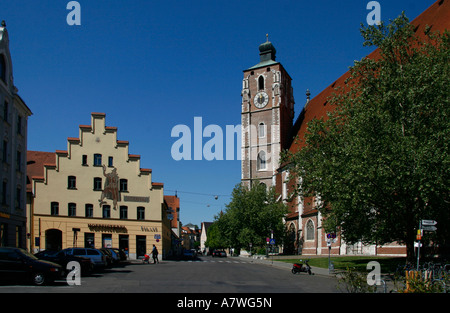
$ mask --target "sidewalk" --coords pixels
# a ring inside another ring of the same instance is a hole
[[[258,263],[259,263],[274,267],[286,269],[290,271],[292,268],[292,264],[274,259],[270,257],[266,258],[257,257],[239,256],[239,258],[243,258],[245,259],[252,260],[249,262]],[[335,273],[330,273],[328,269],[316,267],[311,267],[311,270],[314,275],[320,275],[324,276],[335,277]]]
[[[270,257],[267,258],[258,256],[259,257],[239,256],[241,258],[252,260],[249,262],[257,263],[284,269],[291,271],[292,267],[292,263],[283,262],[278,259],[273,259]],[[313,275],[318,275],[338,279],[338,275],[343,271],[340,270],[331,271],[326,268],[315,267],[311,267],[311,271]],[[385,274],[381,274],[381,278],[383,283],[377,289],[377,293],[384,292],[388,293],[395,289],[393,281]],[[302,256],[298,256],[300,261],[301,257]]]

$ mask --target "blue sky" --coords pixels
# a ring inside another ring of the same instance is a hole
[[[33,112],[28,121],[28,149],[42,151],[66,150],[68,137],[78,137],[78,125],[90,124],[90,112],[105,112],[107,126],[118,126],[118,139],[130,141],[130,154],[141,154],[141,167],[153,169],[153,182],[164,182],[165,194],[173,195],[177,189],[181,202],[181,220],[183,224],[211,221],[230,200],[231,191],[240,180],[240,160],[186,161],[174,161],[171,155],[171,147],[178,138],[171,138],[172,128],[181,123],[193,129],[194,117],[202,117],[203,125],[216,124],[225,129],[226,125],[240,125],[242,71],[260,62],[258,46],[266,40],[266,32],[277,51],[277,61],[281,62],[293,80],[296,116],[300,112],[305,101],[305,90],[310,89],[312,98],[341,76],[355,60],[359,60],[374,49],[362,47],[363,41],[359,31],[361,23],[366,23],[368,1],[301,1],[233,0],[223,1],[85,0],[79,0],[81,7],[81,26],[69,26],[66,21],[68,0],[2,0],[0,6],[0,20],[6,20],[9,33],[15,83],[21,96]],[[404,11],[411,21],[432,4],[431,0],[409,0],[387,1],[380,1],[382,22],[395,18]]]

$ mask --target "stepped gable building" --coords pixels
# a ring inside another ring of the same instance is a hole
[[[79,125],[79,138],[67,138],[67,150],[58,150],[54,153],[35,151],[27,151],[28,164],[27,209],[29,213],[28,232],[30,233],[29,250],[35,252],[47,249],[62,249],[70,247],[117,247],[125,250],[131,259],[139,258],[151,250],[154,243],[162,255],[169,252],[171,245],[171,225],[167,217],[168,211],[163,195],[163,183],[152,182],[152,170],[140,167],[140,155],[129,154],[129,141],[117,140],[117,128],[105,126],[105,113],[91,113],[91,125]]]
[[[242,184],[249,186],[256,181],[275,187],[282,200],[286,201],[292,181],[289,181],[289,164],[279,164],[279,154],[282,149],[288,149],[293,152],[297,151],[303,147],[303,139],[307,129],[308,122],[315,118],[326,117],[326,113],[333,108],[328,104],[328,100],[338,86],[344,86],[346,80],[349,76],[349,72],[345,73],[311,100],[309,91],[306,92],[307,98],[305,105],[293,123],[293,106],[294,102],[290,76],[275,58],[275,47],[268,41],[260,45],[260,63],[244,71],[244,76],[242,90]],[[321,199],[312,198],[302,199],[298,197],[287,203],[290,211],[285,218],[286,226],[292,240],[292,244],[284,247],[285,253],[294,253],[314,255],[328,254],[327,237],[322,228],[321,217],[314,204]],[[425,27],[431,26],[431,31],[442,31],[450,29],[450,0],[438,0],[410,23],[415,26],[415,31],[418,36],[424,36]],[[406,255],[406,248],[395,243],[383,246],[367,246],[360,244],[348,245],[338,237],[331,247],[331,254]],[[379,58],[379,50],[376,50],[367,56],[374,59]]]
[[[0,199],[0,246],[11,246],[24,248],[26,241],[26,164],[27,140],[27,127],[28,117],[32,115],[31,111],[19,95],[13,79],[13,69],[11,55],[9,47],[9,36],[6,28],[6,24],[3,20],[0,26],[0,112],[1,119],[0,124],[0,130],[2,135],[0,147],[1,164],[0,179],[1,184]]]

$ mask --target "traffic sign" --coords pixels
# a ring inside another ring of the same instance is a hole
[[[433,220],[422,220],[421,222],[423,226],[433,226],[437,224],[437,222]]]
[[[435,226],[422,226],[422,229],[425,231],[436,231],[437,229],[437,227]]]
[[[271,245],[275,245],[275,239],[271,238],[273,239],[270,239],[270,243]]]

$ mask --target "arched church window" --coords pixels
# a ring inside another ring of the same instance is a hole
[[[290,240],[293,241],[295,240],[296,234],[296,229],[294,223],[291,223],[289,227],[289,231],[288,235]]]
[[[264,151],[260,151],[258,154],[257,161],[257,170],[265,170],[266,168],[266,153]]]
[[[306,227],[306,240],[313,240],[315,239],[314,224],[312,220],[308,220]]]
[[[258,137],[260,138],[264,138],[265,136],[265,124],[261,122],[260,124],[259,122],[258,129]]]
[[[264,77],[262,74],[260,77],[259,75],[258,82],[258,90],[264,90]]]

